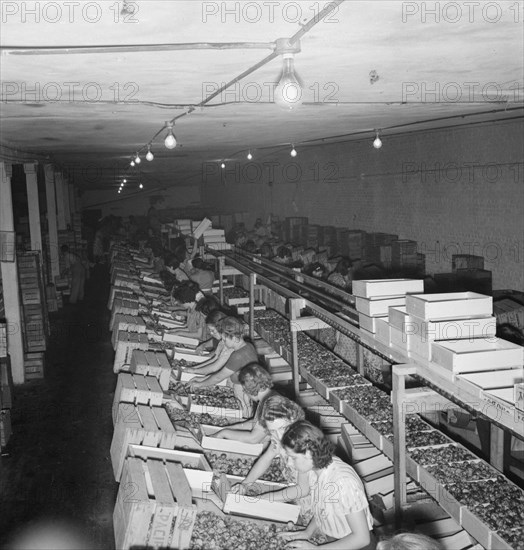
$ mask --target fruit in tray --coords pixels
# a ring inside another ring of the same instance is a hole
[[[406,447],[411,449],[421,447],[426,447],[445,444],[449,443],[449,439],[439,432],[435,430],[430,431],[414,432],[406,432]],[[393,443],[394,439],[393,434],[389,434],[385,437]]]
[[[206,405],[212,407],[219,407],[231,409],[240,409],[240,404],[235,396],[232,388],[219,386],[205,388],[201,388],[194,390],[189,390],[187,383],[175,382],[170,387],[175,394],[179,396],[190,396],[193,404]]]
[[[405,416],[405,420],[406,430],[410,432],[418,432],[429,431],[433,428],[428,424],[415,415],[409,415]],[[383,435],[393,434],[393,420],[391,419],[390,421],[372,422],[372,426],[380,433]]]
[[[283,550],[287,542],[276,536],[277,533],[287,529],[284,525],[279,526],[268,522],[266,526],[247,520],[238,520],[231,518],[222,518],[211,512],[201,512],[196,515],[190,546],[190,550],[229,550],[233,548],[237,550]]]
[[[373,386],[369,385],[365,386],[358,386],[339,389],[332,392],[346,402],[360,414],[370,421],[392,421],[392,407],[389,396],[384,392]]]
[[[211,465],[216,474],[226,473],[226,474],[246,477],[257,458],[249,457],[233,457],[229,456],[225,453],[206,453],[206,457]],[[277,482],[285,482],[280,463],[280,459],[277,457],[272,462],[270,467],[261,478],[263,480]]]
[[[472,482],[491,479],[497,475],[493,470],[481,461],[469,461],[459,463],[449,464],[443,463],[430,465],[426,467],[427,471],[439,481],[443,483],[450,484],[465,482]]]
[[[216,416],[205,413],[190,413],[185,410],[176,408],[167,403],[166,406],[166,410],[173,424],[178,424],[182,426],[186,426],[196,433],[200,431],[201,424],[223,427],[233,424],[238,423],[237,419],[219,416]]]
[[[249,297],[249,293],[241,287],[237,287],[235,286],[236,287],[224,288],[223,290],[223,294],[225,298],[242,298]]]
[[[437,447],[422,449],[415,449],[409,453],[414,461],[423,466],[434,464],[446,464],[476,460],[476,456],[464,448],[462,447],[450,444],[444,447]]]

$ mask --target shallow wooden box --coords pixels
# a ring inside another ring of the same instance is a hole
[[[151,406],[162,406],[163,392],[156,377],[128,374],[130,373],[119,373],[117,381],[117,386],[115,392],[113,404],[113,422],[115,423],[118,410],[118,404],[121,402],[139,404],[148,404]]]
[[[123,465],[128,452],[128,444],[133,444],[170,449],[174,449],[176,444],[176,431],[165,410],[160,407],[150,407],[146,405],[136,405],[129,403],[119,403],[110,451],[111,458],[115,480],[120,481]]]
[[[130,457],[126,460],[113,515],[116,548],[126,550],[132,548],[176,548],[182,550],[189,547],[196,514],[196,506],[192,504],[192,496],[190,487],[181,464],[151,459],[145,460]]]
[[[370,317],[380,317],[387,316],[389,312],[389,307],[403,306],[406,302],[406,296],[395,297],[375,297],[371,299],[356,297],[356,308],[358,312]]]
[[[424,283],[422,279],[385,279],[383,280],[361,280],[353,281],[352,292],[356,297],[373,298],[379,296],[398,296],[410,293],[423,293],[424,289]]]
[[[488,339],[443,341],[432,344],[432,361],[455,373],[472,372],[508,368],[512,367],[521,368],[524,358],[522,347],[502,339]]]
[[[207,450],[218,451],[226,451],[260,457],[265,445],[262,443],[253,444],[229,439],[219,439],[209,436],[225,428],[215,426],[201,425],[202,434],[203,436],[201,442],[202,447]]]
[[[494,337],[496,333],[496,318],[492,316],[463,319],[449,319],[437,321],[426,320],[413,315],[406,319],[402,329],[405,334],[409,334],[417,337],[423,341],[434,340],[455,340],[481,338],[490,339]]]
[[[408,314],[428,320],[444,320],[461,319],[473,317],[482,317],[491,316],[493,307],[492,297],[472,292],[458,292],[456,293],[428,294],[412,295],[406,295],[406,310]]]
[[[169,383],[171,375],[171,365],[165,352],[156,352],[137,350],[133,350],[129,369],[132,374],[137,374],[145,376],[152,376],[158,379],[160,385],[163,391],[167,391],[169,388]]]

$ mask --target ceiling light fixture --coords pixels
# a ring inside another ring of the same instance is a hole
[[[134,167],[135,165],[135,163],[133,159],[132,159],[130,163],[130,166]]]
[[[290,152],[290,156],[292,157],[296,157],[297,155],[297,151],[296,151],[294,146],[292,143],[292,150]]]
[[[123,180],[123,184],[127,183],[127,179],[124,178]]]
[[[139,185],[139,189],[143,189],[143,185],[141,182]]]
[[[274,102],[282,108],[288,110],[293,110],[302,105],[303,101],[303,82],[296,73],[294,67],[294,54],[301,52],[299,40],[292,45],[287,38],[282,38],[276,40],[276,53],[281,54],[283,61],[282,71],[279,78],[279,81],[274,91]]]
[[[177,146],[177,141],[175,136],[173,132],[173,123],[166,121],[166,127],[168,131],[168,132],[164,141],[165,147],[168,149],[173,149]]]
[[[137,151],[136,156],[134,160],[135,164],[140,164],[141,160],[138,152]]]
[[[225,169],[226,166],[224,162],[221,163],[221,168],[224,169]]]
[[[146,155],[146,159],[149,161],[152,161],[154,158],[154,156],[152,152],[151,151],[151,144],[148,144],[147,147],[148,147],[148,151]]]
[[[382,142],[379,136],[379,132],[380,131],[376,130],[376,137],[373,143],[374,148],[376,149],[380,149],[382,146]]]
[[[253,156],[251,153],[250,149],[247,156],[248,161],[249,160],[252,160]]]

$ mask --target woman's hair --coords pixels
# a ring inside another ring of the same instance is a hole
[[[280,419],[285,419],[295,423],[298,420],[302,420],[305,418],[305,414],[303,410],[299,405],[287,398],[280,395],[269,396],[264,402],[260,418],[260,424],[267,429],[267,422],[269,422]]]
[[[341,258],[337,264],[335,268],[334,272],[339,273],[343,275],[347,275],[351,266],[351,260],[348,258]]]
[[[243,338],[245,331],[245,325],[243,321],[235,317],[228,316],[221,320],[217,328],[223,336],[231,337],[235,337],[241,339]]]
[[[205,316],[209,315],[213,311],[220,309],[220,304],[217,299],[212,296],[206,296],[198,301],[195,309],[200,312]]]
[[[269,372],[263,367],[257,363],[250,363],[242,368],[239,372],[238,379],[242,386],[252,395],[257,395],[259,392],[273,387],[273,381]]]
[[[387,540],[380,541],[377,546],[377,550],[441,550],[442,548],[439,542],[425,535],[414,533],[400,533]]]
[[[323,432],[318,428],[307,421],[301,420],[288,427],[282,438],[282,446],[286,447],[298,454],[305,454],[308,450],[310,451],[314,467],[318,469],[327,467],[332,461],[334,450],[334,445],[324,437]]]
[[[195,302],[198,290],[190,285],[185,284],[180,286],[173,291],[173,297],[179,302],[183,304],[188,303]]]
[[[226,318],[226,314],[222,311],[220,309],[216,309],[212,311],[206,316],[206,317],[205,321],[207,325],[211,325],[217,327],[221,321],[225,318]]]

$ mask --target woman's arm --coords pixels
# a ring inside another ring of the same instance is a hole
[[[315,518],[313,517],[306,528],[306,529],[298,531],[285,531],[277,534],[277,536],[282,538],[287,541],[292,541],[286,545],[286,548],[313,548],[318,546],[306,540],[313,537],[318,528]],[[340,549],[345,547],[339,545],[337,548]],[[334,541],[338,543],[340,541]]]
[[[228,439],[254,444],[262,442],[266,437],[267,435],[264,429],[257,423],[251,430],[230,428],[222,430],[213,435],[216,437],[223,439]]]
[[[236,373],[225,367],[222,367],[219,371],[212,374],[203,380],[194,382],[190,381],[189,383],[192,388],[203,388],[213,386],[230,377]]]
[[[366,517],[365,510],[346,515],[347,520],[351,529],[352,533],[342,538],[327,544],[321,545],[322,549],[329,549],[338,550],[342,548],[349,550],[356,550],[361,549],[368,545],[371,539]]]
[[[267,449],[254,464],[243,482],[237,484],[232,487],[232,492],[237,492],[241,494],[245,493],[248,485],[255,482],[257,480],[268,470],[272,462],[278,451],[272,444]]]
[[[186,369],[186,372],[205,375],[214,373],[222,369],[227,362],[231,353],[223,352],[217,357],[212,361],[208,363],[207,365],[199,367],[193,367],[190,369]]]
[[[274,502],[287,502],[306,497],[310,492],[310,487],[308,481],[308,475],[303,473],[298,473],[296,484],[284,488],[277,491],[273,491],[261,494],[260,498]]]

